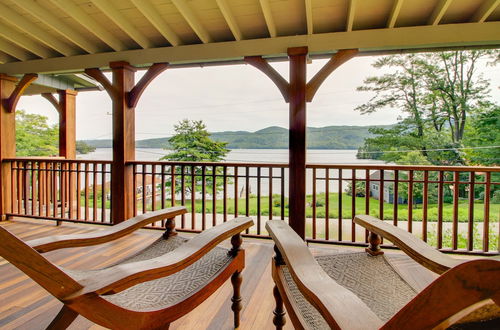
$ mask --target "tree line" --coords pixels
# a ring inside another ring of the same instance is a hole
[[[366,78],[363,85],[357,88],[358,91],[374,92],[374,96],[368,101],[355,109],[365,115],[377,111],[387,111],[400,110],[403,114],[397,124],[389,128],[372,128],[371,132],[376,136],[367,139],[358,151],[358,158],[379,159],[400,164],[466,165],[500,165],[500,105],[490,99],[490,83],[477,68],[485,65],[492,66],[500,62],[499,50],[471,50],[387,56],[377,60],[372,66],[387,73]]]

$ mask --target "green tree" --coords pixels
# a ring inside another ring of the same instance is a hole
[[[490,107],[490,110],[475,117],[471,118],[471,122],[467,132],[465,140],[467,145],[471,147],[471,149],[466,149],[467,156],[470,160],[472,164],[477,164],[493,166],[500,166],[500,105]]]
[[[17,156],[54,156],[58,155],[58,126],[56,125],[51,126],[47,122],[48,118],[44,116],[35,114],[29,114],[22,110],[16,110],[16,152]]]
[[[95,147],[88,144],[83,141],[77,141],[76,144],[76,150],[78,154],[86,154],[95,151],[96,148]]]
[[[373,66],[380,69],[390,69],[389,73],[365,79],[363,86],[358,87],[357,91],[368,91],[376,93],[372,99],[355,109],[364,114],[389,108],[399,108],[406,116],[391,129],[378,129],[371,131],[379,136],[366,140],[364,146],[360,148],[359,157],[364,158],[372,157],[396,162],[405,153],[400,151],[413,150],[420,152],[431,164],[446,165],[464,164],[466,155],[460,149],[464,142],[465,130],[470,116],[480,114],[484,108],[483,104],[488,94],[488,83],[477,71],[477,64],[482,59],[491,57],[493,52],[483,50],[459,51],[424,54],[399,55],[384,57],[376,61]],[[388,155],[382,152],[391,151]]]
[[[215,141],[210,138],[210,133],[206,130],[206,126],[201,120],[197,121],[184,119],[174,126],[175,134],[169,141],[171,147],[173,152],[161,158],[161,160],[197,162],[218,162],[223,160],[229,151],[226,147],[227,143]],[[193,179],[194,177],[197,192],[202,190],[197,187],[203,186],[203,170],[201,166],[184,167],[184,175],[185,193],[190,193]],[[213,169],[209,167],[205,171],[205,182],[209,192],[213,186]],[[181,188],[181,177],[177,176],[176,189],[178,193]],[[175,169],[176,173],[181,173],[183,167],[177,166]],[[216,182],[217,191],[223,184],[220,180]],[[216,174],[222,174],[217,170]],[[172,183],[165,183],[169,186]]]
[[[174,152],[162,157],[161,160],[198,162],[204,162],[208,161],[213,162],[217,162],[223,160],[226,155],[229,151],[226,147],[227,143],[225,142],[218,142],[211,139],[210,134],[206,129],[205,124],[201,121],[184,119],[174,126],[175,131],[175,135],[168,140]]]

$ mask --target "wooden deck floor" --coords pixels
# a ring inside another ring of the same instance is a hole
[[[44,329],[63,305],[21,272],[0,257],[0,329]],[[272,319],[274,304],[272,293],[273,284],[270,273],[270,263],[273,252],[273,246],[270,240],[244,239],[244,246],[246,253],[246,266],[243,276],[242,295],[244,305],[241,316],[241,329],[273,329]],[[116,242],[112,242],[96,247],[74,248],[55,251],[44,254],[48,259],[64,267],[78,269],[98,268],[114,262],[140,249],[155,239],[161,232],[153,230],[141,230]],[[232,314],[230,307],[231,283],[227,283],[192,312],[171,324],[170,329],[230,329],[232,325]],[[57,234],[82,233],[101,229],[101,226],[78,224],[66,224],[56,227],[53,222],[16,219],[12,221],[0,222],[0,224],[25,240]],[[397,253],[389,253],[394,263],[400,265],[400,271],[406,274],[415,281],[415,285],[424,286],[434,275],[422,269],[411,260]],[[103,329],[79,315],[69,329]],[[329,247],[321,246],[313,246],[314,254],[324,254],[341,249],[337,246]],[[292,329],[291,323],[287,321],[286,329]]]

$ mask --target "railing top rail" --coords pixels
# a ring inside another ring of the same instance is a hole
[[[494,166],[490,167],[482,166],[445,166],[423,165],[397,165],[375,164],[306,164],[306,168],[315,168],[319,169],[323,168],[338,169],[362,169],[385,170],[401,170],[406,171],[410,170],[419,171],[439,171],[462,172],[500,172],[500,167]]]
[[[445,166],[423,165],[401,165],[379,164],[330,164],[308,163],[305,168],[311,168],[322,169],[326,168],[331,169],[346,169],[391,170],[399,170],[406,171],[410,170],[419,171],[439,171],[462,172],[500,172],[500,166],[494,166],[489,167],[485,166]],[[289,167],[288,163],[261,163],[239,162],[213,162],[165,161],[144,161],[137,160],[126,162],[130,165],[157,165],[212,166],[239,167],[264,167],[285,168]],[[61,162],[68,163],[110,164],[112,160],[84,160],[80,159],[72,160],[66,159],[59,157],[17,157],[15,158],[7,158],[2,161],[6,162],[21,161],[27,162],[32,161]]]
[[[67,163],[102,164],[110,164],[113,162],[110,160],[87,160],[77,159],[75,160],[71,159],[67,159],[56,157],[50,157],[46,158],[40,157],[24,157],[20,158],[9,158],[3,159],[3,162],[31,162],[35,161],[42,162],[52,162]]]
[[[200,162],[178,161],[173,162],[171,161],[134,161],[130,161],[126,164],[145,165],[177,165],[182,166],[180,165],[189,166],[214,166],[237,167],[263,167],[286,168],[289,166],[287,163],[256,163],[234,162]]]

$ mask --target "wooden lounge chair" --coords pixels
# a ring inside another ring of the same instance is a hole
[[[363,252],[340,253],[332,256],[321,256],[314,258],[304,242],[284,221],[276,220],[268,221],[266,227],[275,242],[276,255],[273,263],[272,274],[275,284],[274,293],[276,304],[274,323],[279,330],[284,324],[284,304],[295,329],[421,329],[446,328],[452,325],[460,329],[473,324],[498,329],[500,296],[500,261],[492,259],[460,260],[444,255],[411,234],[371,216],[362,215],[355,218],[354,222],[368,229],[370,246]],[[418,262],[439,275],[424,288],[416,289],[403,279],[391,266],[379,248],[380,236],[385,237]]]
[[[244,267],[244,252],[240,247],[242,241],[240,233],[251,226],[254,222],[249,218],[237,218],[204,231],[190,240],[186,240],[176,235],[174,217],[187,212],[184,207],[174,207],[138,216],[104,230],[89,234],[54,236],[24,242],[0,226],[0,255],[21,270],[64,304],[61,310],[48,328],[53,329],[63,329],[70,325],[79,314],[100,325],[114,329],[167,329],[170,323],[192,310],[230,278],[234,289],[231,308],[234,312],[234,324],[236,328],[239,324],[239,312],[241,308],[240,287],[242,279],[240,274]],[[166,219],[167,230],[163,236],[138,253],[114,265],[98,270],[66,270],[52,263],[39,253],[64,248],[94,245],[111,241],[124,236],[148,224]],[[217,246],[220,242],[231,237],[232,250]]]

